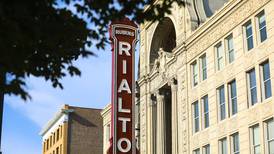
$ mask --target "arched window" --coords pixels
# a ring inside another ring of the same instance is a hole
[[[153,35],[150,51],[150,67],[152,68],[154,64],[154,62],[158,57],[158,52],[161,47],[165,52],[172,52],[172,51],[176,46],[176,34],[174,25],[171,19],[166,17],[158,25]]]

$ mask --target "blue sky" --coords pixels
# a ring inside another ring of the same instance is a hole
[[[29,87],[29,91],[32,97],[32,101],[25,102],[16,97],[5,97],[4,120],[2,148],[4,154],[36,154],[41,153],[41,137],[39,136],[39,132],[43,126],[60,108],[64,104],[96,108],[103,108],[106,104],[110,102],[111,66],[111,53],[109,48],[104,52],[98,52],[98,57],[91,57],[87,59],[82,59],[77,62],[77,66],[82,70],[82,77],[67,77],[63,80],[64,90],[56,89],[52,88],[50,84],[38,78],[32,78],[28,79]]]
[[[2,154],[37,154],[42,153],[42,142],[39,133],[42,128],[64,104],[69,104],[69,105],[103,109],[110,102],[111,96],[111,50],[109,44],[104,51],[96,51],[97,57],[94,56],[87,59],[79,59],[76,64],[82,73],[81,77],[65,77],[62,82],[65,89],[61,90],[52,88],[50,83],[43,80],[43,79],[31,77],[27,79],[28,87],[28,91],[33,100],[25,102],[19,98],[14,96],[5,96],[3,121]],[[136,53],[135,59],[136,71],[137,73],[138,56],[138,52],[134,52]],[[75,8],[71,5],[67,8],[74,12],[75,12]],[[91,27],[90,23],[87,27]]]
[[[81,77],[66,77],[63,81],[64,89],[62,90],[52,88],[50,84],[41,79],[32,77],[27,80],[29,92],[32,97],[31,101],[26,102],[14,96],[6,96],[5,99],[2,146],[2,150],[4,154],[37,154],[42,153],[41,137],[39,133],[42,127],[46,124],[48,120],[52,118],[57,111],[65,104],[77,106],[96,108],[102,108],[110,102],[111,96],[111,55],[110,46],[107,46],[106,51],[96,51],[97,57],[90,57],[87,59],[79,59],[76,63],[82,72]],[[138,52],[136,52],[135,63],[137,68],[138,60]]]

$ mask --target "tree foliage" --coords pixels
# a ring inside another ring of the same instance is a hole
[[[155,0],[29,0],[25,1],[21,0],[1,0],[0,5],[0,77],[4,74],[8,74],[7,81],[0,83],[0,91],[6,94],[14,94],[20,96],[25,100],[30,97],[27,92],[25,79],[31,76],[41,77],[47,80],[51,81],[53,87],[58,87],[63,88],[60,80],[67,75],[81,75],[80,70],[72,63],[79,58],[91,56],[95,52],[88,51],[87,47],[95,46],[98,49],[104,49],[108,42],[108,38],[107,34],[110,21],[117,20],[126,16],[138,23],[142,23],[146,20],[161,20],[165,13],[170,13],[171,4],[175,2],[182,6],[182,1],[167,0],[163,0],[159,3],[155,4]],[[75,7],[77,11],[73,13],[66,7],[60,7],[60,4],[66,4],[63,6],[71,6]],[[143,10],[146,5],[146,11]],[[90,24],[89,29],[87,24]]]

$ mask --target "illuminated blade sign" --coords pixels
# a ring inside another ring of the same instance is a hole
[[[110,25],[110,38],[112,42],[112,51],[113,49],[112,58],[112,70],[112,107],[112,154],[136,154],[135,132],[134,115],[135,86],[134,71],[134,59],[135,45],[137,40],[137,36],[138,26],[133,22],[126,18],[120,21],[114,22]]]

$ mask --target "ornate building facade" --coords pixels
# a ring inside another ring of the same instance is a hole
[[[141,25],[139,71],[138,87],[139,91],[138,104],[140,120],[137,124],[140,129],[140,154],[210,154],[221,154],[234,153],[255,154],[259,153],[274,154],[274,102],[273,98],[274,72],[274,0],[186,0],[186,7],[174,5],[171,14],[166,16],[162,22],[148,23]]]
[[[103,154],[107,154],[108,150],[110,146],[111,132],[111,104],[109,104],[101,111],[101,115],[103,119]]]

